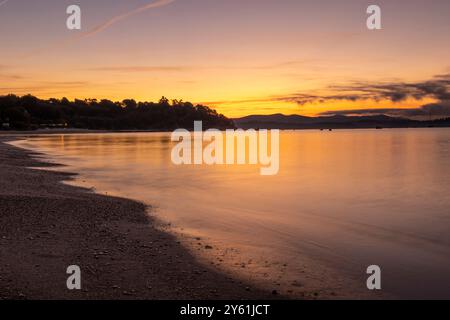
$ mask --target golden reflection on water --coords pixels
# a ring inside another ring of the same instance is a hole
[[[155,214],[189,232],[209,238],[225,246],[244,247],[248,250],[262,251],[266,256],[289,262],[291,276],[296,277],[295,272],[307,256],[340,271],[343,277],[359,278],[369,264],[379,264],[383,267],[385,289],[403,296],[414,296],[413,284],[419,278],[423,284],[422,292],[416,294],[450,297],[450,213],[450,171],[448,163],[450,152],[450,129],[399,129],[395,130],[346,130],[330,132],[308,131],[282,133],[280,143],[280,170],[277,176],[260,176],[259,165],[174,166],[171,161],[172,142],[168,133],[144,133],[65,135],[40,136],[21,143],[22,146],[36,148],[51,155],[53,160],[70,165],[67,169],[81,173],[80,178],[100,190],[146,202],[157,207]]]

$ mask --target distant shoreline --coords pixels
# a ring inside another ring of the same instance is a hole
[[[61,184],[63,180],[71,179],[73,174],[51,171],[29,169],[32,167],[49,167],[53,165],[32,159],[35,153],[5,144],[11,137],[0,137],[0,213],[0,247],[2,254],[0,265],[2,272],[0,279],[0,299],[203,299],[274,299],[272,294],[231,278],[209,267],[202,265],[171,235],[157,229],[155,220],[147,214],[145,205],[135,201],[91,193],[87,189]],[[82,271],[82,291],[69,291],[66,287],[66,267],[74,264],[80,266]]]
[[[253,115],[241,118],[232,119],[237,127],[245,129],[251,128],[268,129],[297,130],[331,130],[368,129],[420,128],[431,128],[450,127],[450,118],[446,118],[434,120],[416,120],[404,118],[391,117],[384,115],[362,116],[345,116],[341,115],[333,116],[309,117],[297,115],[292,115],[275,114],[271,115]]]
[[[163,131],[165,130],[101,130],[79,129],[41,129],[37,130],[13,131],[0,130],[0,137],[14,137],[38,135],[67,134],[97,134],[120,133],[168,133],[173,132],[169,130]],[[381,130],[404,129],[441,129],[450,128],[450,124],[449,126],[445,126],[429,127],[425,126],[409,127],[383,127],[379,128],[373,127],[360,127],[354,128],[348,127],[319,128],[282,128],[272,127],[268,128],[262,127],[239,127],[237,128],[246,130],[251,129],[259,130],[270,129],[278,129],[281,131],[322,131],[337,130],[335,131],[344,130]],[[224,129],[219,131],[225,131]]]

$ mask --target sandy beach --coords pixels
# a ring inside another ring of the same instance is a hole
[[[274,299],[274,294],[254,288],[249,284],[243,283],[202,264],[171,235],[157,229],[157,222],[147,212],[149,208],[139,202],[96,194],[87,189],[66,185],[60,182],[70,179],[74,175],[53,171],[31,169],[34,167],[47,167],[51,165],[32,159],[33,153],[3,143],[12,138],[0,137],[0,299]],[[82,271],[82,290],[69,291],[66,286],[67,275],[66,270],[69,265],[79,265]]]

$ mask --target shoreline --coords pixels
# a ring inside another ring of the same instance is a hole
[[[0,299],[42,299],[46,300],[63,299],[150,299],[154,300],[173,299],[177,300],[258,299],[277,299],[281,297],[232,277],[202,263],[172,235],[158,228],[156,219],[149,215],[145,205],[133,200],[96,194],[87,189],[62,183],[73,178],[77,174],[46,170],[37,170],[32,168],[49,168],[59,166],[31,158],[38,153],[18,148],[5,143],[15,138],[10,135],[0,137],[0,228]],[[81,269],[82,290],[69,291],[66,286],[66,270],[69,265],[78,265]]]
[[[165,133],[172,132],[172,130],[102,130],[80,129],[39,129],[37,130],[26,130],[22,131],[12,130],[0,130],[0,140],[6,138],[26,136],[45,135],[72,134],[98,134],[141,133]],[[288,131],[316,131],[321,132],[338,131],[366,131],[371,130],[380,132],[392,130],[408,130],[425,129],[423,130],[449,129],[450,126],[438,126],[432,127],[421,126],[417,127],[385,127],[381,128],[371,127],[347,127],[326,129],[316,128],[272,128],[283,132]],[[264,128],[254,127],[237,127],[237,129],[248,130],[248,129],[261,130],[265,130]],[[193,132],[193,130],[189,130],[189,132]],[[218,131],[224,131],[223,129]]]

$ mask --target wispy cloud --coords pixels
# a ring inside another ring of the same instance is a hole
[[[254,71],[263,70],[282,69],[291,67],[306,63],[303,61],[286,61],[277,63],[264,65],[217,65],[204,66],[200,65],[166,65],[160,66],[156,65],[118,66],[109,66],[93,67],[86,70],[93,71],[118,72],[159,72],[157,71],[179,72],[197,70],[256,70]]]
[[[0,72],[0,79],[5,80],[20,80],[25,79],[25,77],[21,75],[17,74],[1,74]]]
[[[241,71],[242,69],[259,70],[265,70],[284,69],[288,69],[300,66],[312,65],[311,64],[316,62],[316,60],[292,60],[290,61],[286,61],[272,64],[251,66],[241,67],[240,66]]]
[[[10,0],[3,0],[5,1],[0,1],[0,6],[2,6],[8,2]]]
[[[20,57],[23,58],[29,58],[43,51],[62,47],[69,44],[73,43],[81,39],[92,36],[101,32],[105,30],[113,25],[118,22],[126,19],[130,17],[148,10],[165,6],[171,4],[177,0],[157,0],[147,4],[139,7],[130,11],[117,15],[102,23],[85,32],[83,32],[73,37],[67,38],[55,43],[49,45],[40,49],[28,52]]]
[[[367,109],[345,110],[341,110],[327,111],[319,114],[323,116],[344,115],[348,116],[353,115],[359,116],[368,115],[380,115],[380,114],[399,117],[418,118],[422,118],[431,117],[435,118],[450,117],[450,101],[444,101],[436,103],[427,104],[418,108],[379,108]]]
[[[372,115],[383,114],[393,116],[416,118],[433,117],[437,118],[446,117],[450,117],[450,74],[435,75],[432,79],[424,81],[411,83],[398,82],[384,83],[356,83],[348,85],[336,85],[328,88],[340,92],[338,95],[313,95],[295,94],[286,97],[282,97],[283,101],[294,101],[301,105],[309,103],[324,103],[335,100],[346,101],[372,100],[377,101],[384,100],[388,100],[394,103],[398,103],[410,99],[421,100],[427,98],[438,100],[434,103],[426,104],[417,108],[373,108],[334,110],[321,113],[321,115],[327,116],[334,115]]]
[[[184,66],[119,66],[115,67],[110,66],[106,67],[98,67],[87,69],[90,71],[119,72],[132,73],[141,72],[177,72],[188,71],[193,69],[192,67]]]
[[[15,72],[13,67],[12,66],[2,65],[0,63],[0,80],[19,80],[24,79],[26,78],[22,75]]]
[[[86,37],[91,36],[103,31],[111,26],[116,23],[131,17],[135,15],[151,9],[165,6],[171,4],[176,0],[158,0],[151,3],[142,6],[135,9],[122,14],[120,14],[111,18],[107,21],[101,24],[86,32],[82,33],[80,37]]]
[[[268,97],[266,98],[252,98],[237,100],[224,100],[208,101],[204,101],[200,103],[211,106],[226,105],[244,104],[263,103],[273,101],[273,98]]]
[[[11,93],[18,94],[27,94],[31,93],[35,94],[50,93],[66,93],[67,89],[76,89],[88,87],[92,87],[92,83],[85,81],[53,81],[51,82],[41,82],[38,84],[27,85],[17,86],[0,86],[0,94],[7,94]]]
[[[378,83],[360,82],[356,82],[345,85],[335,85],[327,87],[327,91],[337,92],[334,94],[325,95],[315,94],[311,94],[299,92],[277,97],[276,99],[280,101],[294,102],[300,105],[315,103],[325,103],[331,101],[346,101],[373,100],[375,101],[388,100],[395,103],[404,101],[410,98],[417,100],[421,100],[425,98],[433,98],[441,101],[450,100],[450,74],[438,75],[429,80],[411,83],[401,82],[382,82]]]

